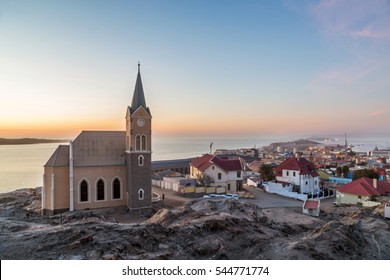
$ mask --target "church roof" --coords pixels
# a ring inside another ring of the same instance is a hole
[[[48,161],[44,166],[45,167],[64,167],[69,166],[69,145],[59,145],[52,155]]]
[[[126,149],[126,131],[83,131],[73,142],[73,153],[74,165],[75,167],[88,166],[102,166],[125,165],[125,158],[124,153]]]
[[[140,64],[138,64],[138,72],[135,87],[133,95],[132,103],[130,109],[131,113],[135,112],[139,107],[142,107],[150,114],[149,108],[146,106],[146,102],[143,88],[140,71]]]

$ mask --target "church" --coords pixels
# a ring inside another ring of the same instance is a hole
[[[129,210],[149,209],[152,205],[151,178],[151,111],[146,105],[140,71],[140,64],[138,64],[138,72],[131,105],[126,110],[126,131],[83,131],[68,145],[60,145],[55,151],[44,166],[42,197],[42,213],[48,215],[69,211],[128,205]]]

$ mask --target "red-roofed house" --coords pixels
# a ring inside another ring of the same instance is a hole
[[[303,213],[306,214],[313,216],[317,216],[318,217],[320,213],[320,200],[316,200],[308,199],[307,201],[306,199],[303,205]]]
[[[218,186],[225,187],[227,192],[240,190],[242,188],[243,172],[242,173],[243,168],[241,162],[238,158],[226,157],[206,154],[201,157],[197,158],[190,162],[190,174],[192,178],[197,178],[204,175],[210,176],[213,180],[211,186],[218,187]]]
[[[277,182],[282,183],[289,183],[300,186],[300,193],[306,194],[310,193],[314,194],[319,193],[320,189],[319,184],[319,176],[311,162],[304,158],[298,158],[292,157],[287,159],[278,166],[277,166],[275,170],[275,174]]]
[[[386,196],[390,195],[390,183],[379,181],[375,179],[371,179],[366,177],[362,177],[348,184],[344,185],[337,189],[336,200],[336,204],[354,204],[363,203],[369,201],[375,201],[375,199],[382,196]]]

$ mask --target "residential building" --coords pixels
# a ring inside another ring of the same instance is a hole
[[[228,157],[206,154],[201,157],[195,159],[191,161],[190,166],[190,174],[191,178],[198,178],[204,176],[208,176],[212,179],[211,186],[218,187],[225,187],[226,192],[234,192],[242,189],[243,173],[243,167],[241,162],[239,158],[235,157]]]
[[[304,158],[298,158],[292,157],[287,159],[275,168],[275,174],[277,182],[284,183],[289,183],[299,187],[299,193],[308,194],[316,194],[320,192],[319,180],[320,182],[319,176],[311,162]]]
[[[371,179],[366,177],[362,177],[348,184],[342,186],[337,189],[336,198],[336,204],[367,204],[367,202],[381,200],[381,197],[390,195],[390,183],[389,183],[375,179]]]
[[[320,200],[306,199],[303,205],[303,214],[307,214],[312,216],[316,216],[318,217],[320,213]]]

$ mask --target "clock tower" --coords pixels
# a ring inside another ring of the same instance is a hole
[[[126,150],[125,154],[126,158],[127,178],[127,190],[126,197],[128,206],[131,210],[148,208],[152,207],[151,176],[151,119],[152,117],[149,109],[146,105],[140,71],[140,65],[138,62],[138,72],[131,106],[127,107],[126,120]]]

